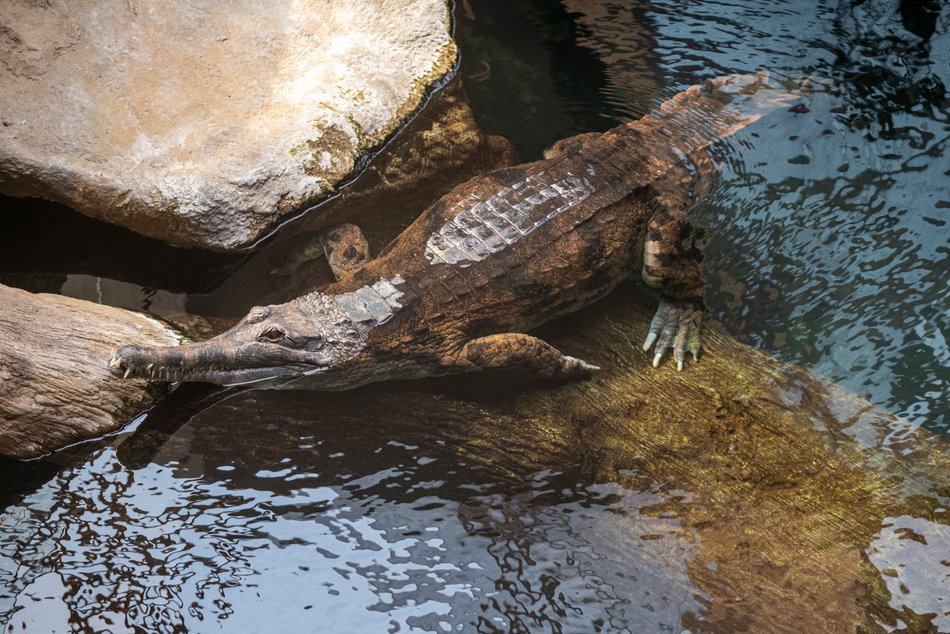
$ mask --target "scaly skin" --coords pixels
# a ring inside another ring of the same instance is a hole
[[[525,333],[543,322],[590,303],[610,292],[643,257],[642,278],[664,295],[645,347],[657,343],[656,365],[669,347],[681,370],[687,350],[698,354],[703,284],[696,265],[679,254],[688,208],[711,188],[716,174],[707,151],[710,144],[731,134],[792,99],[793,95],[769,85],[762,75],[725,77],[676,95],[653,114],[601,134],[586,134],[559,142],[546,153],[547,159],[496,171],[461,184],[427,210],[377,258],[358,266],[363,253],[359,233],[350,225],[338,230],[323,243],[340,279],[329,287],[280,305],[254,308],[236,327],[208,341],[167,348],[121,347],[110,363],[114,374],[170,381],[204,381],[226,385],[254,383],[261,387],[346,389],[377,380],[418,377],[494,368],[521,367],[543,377],[578,377],[597,369]]]

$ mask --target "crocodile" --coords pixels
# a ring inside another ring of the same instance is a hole
[[[689,354],[698,361],[703,314],[703,283],[698,264],[684,246],[689,208],[715,185],[716,171],[710,146],[798,98],[797,89],[783,89],[763,74],[720,77],[680,92],[644,117],[602,133],[586,133],[557,142],[545,152],[544,159],[490,172],[461,184],[433,204],[373,260],[358,228],[348,224],[329,229],[322,243],[338,281],[280,305],[256,306],[233,328],[205,341],[167,347],[121,346],[108,364],[113,375],[173,382],[203,382],[273,388],[349,389],[378,380],[416,378],[495,368],[520,368],[545,379],[581,378],[600,368],[564,353],[528,332],[542,323],[586,305],[606,295],[641,263],[643,282],[659,291],[661,299],[644,344],[645,352],[655,345],[654,368],[669,350],[680,371]]]

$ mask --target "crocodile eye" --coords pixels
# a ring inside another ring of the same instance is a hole
[[[281,329],[272,326],[263,332],[258,338],[259,341],[267,341],[265,342],[275,343],[279,342],[285,338],[285,333]]]
[[[314,352],[322,350],[325,346],[326,342],[322,337],[317,337],[308,341],[305,348],[309,351]]]

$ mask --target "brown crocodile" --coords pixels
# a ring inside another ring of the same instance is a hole
[[[430,376],[492,368],[520,367],[542,377],[569,378],[587,375],[597,367],[563,353],[527,332],[546,321],[582,307],[607,294],[632,271],[642,255],[642,278],[663,295],[643,350],[656,343],[654,367],[669,348],[680,370],[688,352],[699,357],[703,284],[697,264],[682,251],[688,209],[712,187],[716,172],[708,151],[710,146],[796,98],[761,74],[719,78],[677,94],[652,114],[601,134],[592,132],[560,141],[545,153],[545,159],[492,172],[456,187],[427,210],[375,259],[368,259],[365,240],[352,224],[329,230],[323,244],[339,281],[281,305],[255,307],[233,328],[209,340],[175,347],[121,346],[109,364],[116,376],[292,388],[347,389],[378,380]]]

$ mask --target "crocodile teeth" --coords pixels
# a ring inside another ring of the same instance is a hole
[[[129,377],[133,369],[131,365],[129,365],[126,369],[125,373],[123,378],[126,379]]]
[[[117,368],[121,366],[121,362],[119,359],[118,355],[114,355],[110,361],[109,363],[109,367],[113,368]]]

